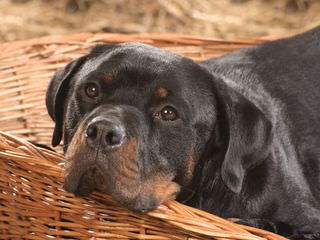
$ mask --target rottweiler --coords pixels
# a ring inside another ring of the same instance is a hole
[[[72,62],[55,74],[48,87],[46,101],[48,112],[55,123],[52,145],[57,146],[63,138],[66,159],[64,188],[69,192],[85,196],[95,190],[110,194],[116,202],[133,211],[145,212],[154,209],[168,199],[174,199],[194,207],[225,217],[239,218],[241,223],[270,230],[294,239],[320,240],[320,26],[300,35],[247,48],[201,62],[196,62],[188,58],[141,43],[107,44],[97,46],[88,54]]]

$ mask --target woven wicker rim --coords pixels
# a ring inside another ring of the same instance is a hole
[[[112,200],[109,196],[99,193],[94,193],[96,199],[114,206],[115,210],[120,209],[125,214],[137,217],[139,223],[140,219],[147,219],[156,218],[189,232],[191,237],[194,233],[196,238],[200,233],[201,238],[206,237],[221,239],[254,240],[270,239],[271,240],[282,240],[287,239],[275,234],[262,230],[237,224],[213,215],[197,209],[184,205],[172,200],[168,201],[157,209],[145,215],[128,211],[118,206]],[[51,178],[62,184],[64,172],[63,165],[63,155],[45,149],[39,148],[30,143],[25,140],[0,131],[0,155],[2,165],[14,162],[18,166],[29,171],[42,174],[45,170],[47,178]],[[60,187],[60,194],[69,198],[74,198],[76,202],[77,200],[72,194],[64,192]],[[135,236],[132,234],[123,233],[119,231],[119,234],[129,237],[140,239],[145,239],[140,236]]]

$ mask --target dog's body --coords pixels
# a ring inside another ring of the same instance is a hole
[[[320,52],[320,27],[297,37],[256,46],[197,64],[191,60],[144,45],[134,44],[99,46],[88,55],[70,64],[55,76],[50,85],[47,96],[47,105],[49,113],[56,123],[53,144],[59,144],[63,130],[66,154],[68,161],[65,189],[84,195],[97,188],[112,195],[114,199],[130,209],[144,211],[152,209],[167,199],[178,196],[178,200],[221,216],[242,218],[244,223],[260,227],[273,228],[283,234],[294,235],[290,239],[320,239]]]
[[[217,59],[211,59],[201,64],[214,75],[219,77],[229,86],[244,96],[262,111],[272,123],[273,129],[273,141],[270,150],[272,158],[268,159],[268,163],[259,170],[263,172],[261,177],[268,180],[264,183],[259,183],[259,176],[255,175],[249,181],[256,185],[253,193],[249,195],[252,200],[256,197],[255,201],[250,201],[243,205],[239,202],[225,201],[231,211],[227,211],[219,206],[220,210],[219,214],[230,217],[237,215],[241,212],[242,217],[249,218],[256,217],[294,223],[296,228],[305,226],[309,231],[316,229],[320,231],[320,84],[320,28],[300,36],[254,47],[229,54]],[[211,201],[204,203],[206,209],[210,209],[210,204],[215,201],[213,196]],[[220,205],[220,201],[214,204]]]

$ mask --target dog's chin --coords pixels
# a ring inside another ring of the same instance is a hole
[[[157,208],[162,204],[170,200],[174,200],[177,196],[178,192],[170,195],[171,196],[166,196],[166,198],[158,198],[152,195],[145,195],[139,194],[136,198],[132,199],[125,199],[123,196],[115,195],[112,196],[115,202],[128,209],[135,212],[146,213],[144,212],[149,212],[156,209]]]
[[[115,175],[115,167],[112,167],[113,171],[107,171],[105,166],[99,165],[99,161],[88,164],[79,164],[79,162],[71,161],[71,164],[67,168],[63,187],[67,192],[71,192],[77,196],[87,196],[94,191],[96,191],[110,195],[116,203],[130,210],[138,212],[147,212],[156,208],[164,202],[173,199],[175,199],[180,190],[180,186],[174,181],[174,173],[166,174],[159,172],[151,177],[141,181],[140,175],[134,175],[130,178],[126,175]],[[111,162],[112,158],[108,160]]]
[[[119,189],[113,188],[111,191],[111,195],[114,201],[126,208],[132,211],[137,212],[148,212],[153,210],[160,206],[163,203],[167,201],[176,199],[177,196],[180,191],[180,187],[177,183],[170,181],[161,186],[160,187],[158,182],[158,184],[152,185],[142,183],[142,184],[135,188],[131,186],[125,187],[128,189]],[[128,196],[127,192],[135,192],[135,194]]]

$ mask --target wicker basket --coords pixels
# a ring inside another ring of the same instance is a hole
[[[169,201],[154,211],[147,214],[140,214],[131,212],[119,206],[108,196],[98,193],[94,193],[87,198],[77,198],[61,189],[61,184],[63,180],[63,155],[35,147],[26,140],[31,140],[46,144],[50,143],[53,124],[47,115],[44,103],[44,98],[48,80],[52,77],[55,70],[62,67],[68,62],[82,55],[98,43],[114,43],[136,41],[147,43],[199,60],[220,55],[226,52],[261,42],[264,40],[220,41],[181,35],[159,34],[128,35],[118,34],[82,34],[66,37],[50,37],[18,42],[0,44],[0,131],[0,149],[0,239],[90,239],[151,239],[155,240],[178,239],[207,239],[260,240],[264,239],[273,240],[283,240],[284,238],[268,232],[236,224],[204,212],[173,201]]]

